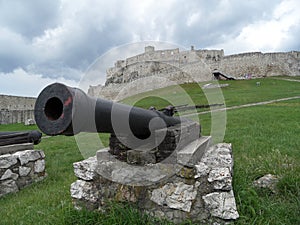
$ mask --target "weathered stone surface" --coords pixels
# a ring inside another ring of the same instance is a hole
[[[204,156],[203,157],[202,162],[208,166],[210,168],[214,168],[218,167],[229,168],[231,173],[231,169],[233,168],[233,161],[231,153],[231,144],[224,143],[220,143],[216,145],[215,145],[208,149]]]
[[[15,184],[17,183],[13,180],[6,180],[2,182],[0,182],[0,197],[9,193],[17,192],[19,190],[17,185]]]
[[[178,171],[182,168],[175,164],[165,164],[161,163],[153,164],[146,165],[142,167],[142,166],[131,165],[124,162],[120,161],[115,158],[109,153],[107,148],[101,150],[97,152],[97,158],[98,164],[95,172],[101,176],[109,180],[122,184],[132,185],[136,186],[149,185],[158,183],[163,180],[174,175]]]
[[[136,150],[131,150],[127,151],[127,162],[131,164],[144,165],[148,164],[152,164],[156,163],[156,157],[154,153],[150,151]]]
[[[233,191],[229,191],[231,192],[216,192],[208,194],[202,197],[208,209],[210,209],[212,215],[219,218],[227,220],[233,220],[239,218],[239,214],[238,214],[235,202]]]
[[[9,154],[4,154],[6,155],[1,155],[0,158],[0,168],[5,169],[10,167],[16,164],[17,164],[17,157],[13,155]]]
[[[0,146],[0,155],[8,154],[12,154],[18,151],[31,150],[33,150],[34,146],[33,143],[22,143],[24,144],[20,144],[10,145]]]
[[[216,190],[231,190],[232,188],[232,178],[229,168],[224,168],[220,167],[222,168],[216,168],[212,169],[209,173],[208,180],[209,182],[213,183],[215,191]]]
[[[9,169],[8,168],[2,176],[1,175],[0,181],[3,180],[9,179],[16,180],[18,180],[16,179],[20,176],[18,174],[14,173]]]
[[[177,176],[188,179],[193,179],[195,176],[195,172],[196,174],[195,168],[186,167],[182,167],[181,170],[176,173]]]
[[[108,149],[104,149],[97,152],[97,159],[94,159],[89,162],[84,160],[83,163],[88,163],[92,165],[97,161],[97,165],[90,167],[87,173],[88,164],[79,170],[85,175],[80,175],[78,171],[75,172],[80,179],[77,183],[72,184],[71,190],[74,204],[77,207],[83,204],[87,208],[91,208],[96,209],[105,205],[105,201],[132,202],[136,203],[143,211],[160,218],[170,220],[176,224],[181,223],[187,219],[197,223],[209,224],[213,221],[228,220],[238,219],[238,215],[232,190],[232,169],[233,165],[231,144],[221,143],[206,149],[203,157],[196,161],[189,161],[188,167],[176,162],[178,150],[174,152],[175,157],[170,161],[165,161],[154,164],[149,164],[142,166],[131,165],[125,162],[118,160],[108,152]],[[89,181],[82,180],[89,179]]]
[[[40,159],[40,160],[35,161],[34,167],[34,171],[35,173],[39,173],[44,172],[45,168],[45,161],[44,159]]]
[[[19,175],[22,177],[26,176],[31,172],[31,168],[30,167],[20,166],[19,169]]]
[[[166,205],[171,208],[174,209],[178,209],[182,210],[186,212],[190,212],[192,204],[192,202],[196,197],[197,194],[196,185],[189,185],[182,183],[184,182],[181,182],[177,183],[170,183],[165,185],[161,188],[157,189],[154,189],[151,194],[151,200],[159,205]]]
[[[205,163],[201,162],[199,162],[199,163],[195,165],[196,171],[195,179],[196,178],[197,178],[208,175],[210,170],[210,169]]]
[[[40,158],[41,158],[41,156],[40,151],[34,150],[27,150],[25,151],[17,152],[12,155],[16,156],[20,161],[21,165],[25,165],[26,164],[30,161],[35,161]]]
[[[107,69],[107,80],[105,85],[91,86],[88,91],[90,95],[118,101],[136,94],[172,85],[181,84],[186,82],[190,83],[192,78],[195,82],[211,81],[212,71],[217,68],[225,74],[245,75],[243,78],[272,76],[284,74],[294,76],[299,74],[299,52],[295,51],[283,53],[263,53],[259,52],[245,53],[225,56],[223,50],[198,50],[194,49],[190,51],[180,51],[176,49],[146,51],[141,54],[130,57],[116,62],[114,67]],[[159,76],[155,75],[159,72]]]
[[[70,188],[71,196],[71,197],[76,199],[89,201],[90,202],[94,203],[98,201],[99,193],[96,187],[93,183],[86,181],[80,180],[78,180],[71,184],[71,190]]]
[[[276,186],[279,180],[278,176],[270,174],[268,174],[258,179],[253,182],[253,185],[260,188],[266,188],[270,190],[274,193],[278,192]]]
[[[188,145],[186,146],[182,149],[178,151],[177,156],[177,162],[182,165],[187,166],[193,167],[196,163],[196,162],[200,161],[207,147],[209,146],[211,138],[210,136],[203,136],[198,139],[192,142]]]
[[[74,163],[73,164],[75,176],[83,180],[90,181],[88,180],[93,180],[94,176],[95,178],[96,173],[95,171],[98,163],[96,157],[97,156],[94,156],[82,161]]]
[[[34,119],[30,118],[26,120],[25,119],[24,125],[28,126],[31,125],[35,125],[36,123]]]

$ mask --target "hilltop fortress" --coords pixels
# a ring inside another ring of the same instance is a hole
[[[90,86],[88,93],[94,96],[117,100],[127,97],[128,95],[135,94],[156,88],[165,87],[174,84],[179,84],[191,82],[195,82],[208,81],[213,79],[212,72],[218,70],[225,74],[235,77],[264,77],[282,75],[286,75],[293,76],[300,75],[300,52],[298,51],[269,53],[253,52],[225,56],[223,50],[197,50],[192,46],[190,50],[180,52],[179,48],[163,50],[157,50],[152,46],[147,46],[144,53],[122,60],[117,61],[114,67],[107,69],[107,79],[105,85]],[[161,78],[162,82],[158,82],[157,77]]]
[[[223,73],[237,78],[242,77],[262,77],[282,75],[296,76],[300,74],[300,51],[269,53],[256,52],[231,55],[225,56],[223,50],[195,50],[194,47],[186,51],[181,51],[177,48],[164,50],[157,50],[152,46],[147,46],[144,53],[122,60],[117,61],[114,67],[107,69],[107,79],[105,85],[90,86],[88,93],[92,96],[115,100],[120,100],[129,96],[143,92],[176,84],[195,82],[208,81],[214,79],[212,72],[217,69]],[[0,124],[21,123],[34,118],[34,110],[35,98],[0,95]]]

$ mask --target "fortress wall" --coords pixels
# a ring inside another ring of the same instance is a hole
[[[122,60],[116,61],[115,67],[107,69],[107,80],[105,86],[98,85],[90,88],[89,93],[95,93],[99,94],[103,97],[113,99],[118,93],[118,85],[125,85],[136,80],[150,76],[157,76],[165,78],[164,86],[168,86],[174,82],[178,84],[189,82],[195,82],[208,81],[213,78],[212,71],[216,69],[228,75],[235,77],[239,77],[247,75],[254,77],[260,77],[282,75],[286,75],[293,76],[300,75],[300,51],[272,53],[251,52],[225,56],[223,50],[195,50],[193,47],[189,50],[180,52],[178,48],[165,50],[155,50],[153,46],[147,46],[144,53]],[[149,85],[152,85],[150,81]]]
[[[29,109],[33,109],[35,104],[36,98],[30,97],[9,96],[10,95],[0,95],[0,109],[16,110]]]
[[[27,97],[12,96],[4,95],[0,95],[0,124],[8,124],[19,123],[23,123],[29,119],[34,119],[34,107],[36,99],[37,98]]]
[[[226,56],[219,62],[218,69],[226,74],[232,75],[236,77],[242,76],[246,74],[250,74],[255,77],[260,77],[282,75],[287,75],[291,76],[300,75],[300,63],[299,58],[300,54],[296,52],[282,53],[265,53],[256,52],[252,53],[248,53]]]

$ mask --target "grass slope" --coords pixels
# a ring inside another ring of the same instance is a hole
[[[300,142],[299,138],[300,130],[300,99],[227,111],[227,123],[225,141],[233,143],[234,165],[234,188],[240,219],[234,223],[239,224],[300,224]],[[44,181],[34,184],[14,194],[10,194],[0,199],[0,224],[150,224],[171,224],[165,221],[156,221],[152,218],[140,214],[131,206],[123,207],[117,204],[111,204],[110,213],[106,214],[84,211],[73,210],[69,192],[70,184],[76,180],[73,171],[72,163],[83,159],[75,141],[74,137],[58,136],[44,139],[36,148],[44,150],[46,155],[46,168],[48,176]],[[259,80],[262,85],[256,86],[257,80],[243,81],[225,81],[231,85],[222,89],[227,106],[231,106],[300,95],[300,83],[269,78]],[[184,105],[186,91],[196,104],[206,104],[205,96],[197,84],[186,84],[179,87],[171,87],[158,90],[152,93],[132,97],[126,101],[146,108],[154,104],[158,108],[162,108],[174,99]],[[254,188],[251,183],[257,178],[268,173],[276,174],[281,177],[278,187],[278,192],[274,194],[268,191]],[[204,135],[210,135],[210,114],[199,115]],[[19,124],[12,125],[0,125],[0,131],[25,130],[29,128]],[[101,136],[107,146],[108,135],[101,135]],[[37,129],[34,125],[29,129]],[[162,96],[157,98],[148,96]],[[141,96],[146,98],[141,100]]]

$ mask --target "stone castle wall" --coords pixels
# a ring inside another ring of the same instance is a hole
[[[24,122],[30,119],[34,119],[34,107],[36,99],[37,98],[29,97],[10,96],[6,95],[0,95],[0,124],[25,123]]]
[[[102,97],[110,99],[119,100],[128,96],[117,96],[120,91],[132,83],[133,81],[142,80],[146,77],[162,77],[167,81],[159,86],[165,87],[175,83],[178,84],[190,82],[195,82],[208,81],[212,79],[212,71],[216,69],[226,74],[236,77],[240,77],[246,75],[250,75],[253,77],[261,77],[281,75],[286,75],[293,76],[300,75],[300,52],[296,51],[277,53],[264,53],[258,52],[237,54],[225,56],[223,50],[195,50],[193,46],[189,51],[179,51],[179,49],[155,50],[153,46],[147,46],[144,53],[122,60],[117,61],[114,67],[107,69],[107,80],[104,86],[91,86],[89,90],[89,94],[98,97]],[[153,84],[153,82],[148,82],[148,86]],[[147,90],[147,87],[143,87],[143,90]]]

